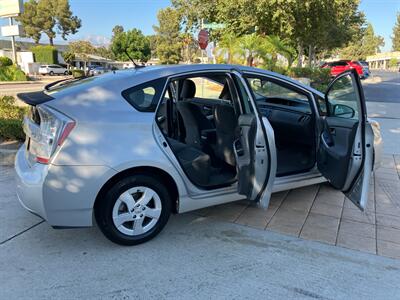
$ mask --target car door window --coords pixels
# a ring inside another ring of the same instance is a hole
[[[256,77],[246,76],[247,80],[256,100],[257,105],[277,105],[291,108],[300,110],[304,112],[311,113],[308,96],[292,88],[283,85],[283,84],[272,81],[267,78]]]
[[[221,94],[223,90],[224,85],[219,82],[211,80],[211,79],[203,77],[196,77],[194,78],[187,78],[194,82],[196,88],[195,97],[196,98],[210,99],[219,100]]]
[[[358,112],[358,102],[359,104],[358,94],[354,85],[351,75],[349,74],[338,79],[335,83],[329,90],[326,96],[326,100],[328,104],[329,108],[329,115],[342,118],[353,119],[359,119]]]
[[[138,86],[133,87],[122,92],[122,96],[136,109],[143,112],[154,112],[161,97],[162,92],[165,84],[165,78],[160,79],[156,80],[142,84]]]

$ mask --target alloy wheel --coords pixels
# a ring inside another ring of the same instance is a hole
[[[129,189],[120,195],[113,206],[112,215],[113,222],[118,231],[129,236],[136,236],[147,232],[153,228],[156,224],[161,215],[162,205],[159,195],[151,188],[143,186],[138,186]]]

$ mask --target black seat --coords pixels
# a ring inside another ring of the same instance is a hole
[[[182,89],[180,94],[182,100],[177,103],[177,109],[183,121],[185,132],[185,143],[189,145],[193,146],[199,149],[203,148],[201,137],[202,130],[206,130],[213,129],[213,126],[210,120],[209,121],[202,112],[200,107],[195,104],[188,101],[188,99],[192,99],[195,95],[196,91],[195,83],[191,80],[187,79],[183,81]]]
[[[226,163],[231,166],[235,166],[236,164],[233,147],[233,144],[236,138],[237,134],[238,121],[234,110],[232,106],[226,105],[219,105],[214,107],[214,118],[216,129],[216,156],[222,160]]]
[[[211,169],[210,156],[195,148],[179,142],[175,140],[168,138],[168,141],[172,150],[180,163],[183,169],[187,174],[190,179],[196,184],[202,186],[209,184]]]

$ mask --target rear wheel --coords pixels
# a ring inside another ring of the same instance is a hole
[[[70,72],[66,71],[65,70],[64,75],[69,75],[69,73]]]
[[[50,76],[53,76],[54,74],[53,70],[52,72],[51,70],[49,73]]]
[[[123,179],[112,186],[96,206],[95,213],[96,220],[101,230],[108,239],[118,244],[125,245],[136,245],[148,241],[157,235],[163,228],[168,221],[171,209],[171,203],[168,191],[162,183],[153,177],[146,175],[135,175]]]

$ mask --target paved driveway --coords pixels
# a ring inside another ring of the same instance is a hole
[[[24,211],[17,202],[14,192],[12,168],[2,166],[0,170],[0,299],[100,299],[104,298],[127,299],[172,298],[177,299],[232,298],[327,299],[392,299],[400,297],[398,286],[400,279],[400,260],[392,259],[281,234],[232,223],[233,219],[244,222],[246,215],[257,215],[255,208],[249,208],[242,204],[227,205],[211,209],[209,218],[194,214],[173,216],[163,232],[153,241],[134,247],[117,246],[105,239],[97,228],[61,230],[55,230],[36,217]],[[275,215],[283,208],[285,203],[294,202],[296,192],[290,192],[281,203]],[[315,189],[320,191],[326,189],[317,187],[298,191],[301,196],[299,203],[304,203],[303,196]],[[236,218],[234,206],[242,207],[241,217]],[[275,207],[279,204],[278,196],[274,196]]]

